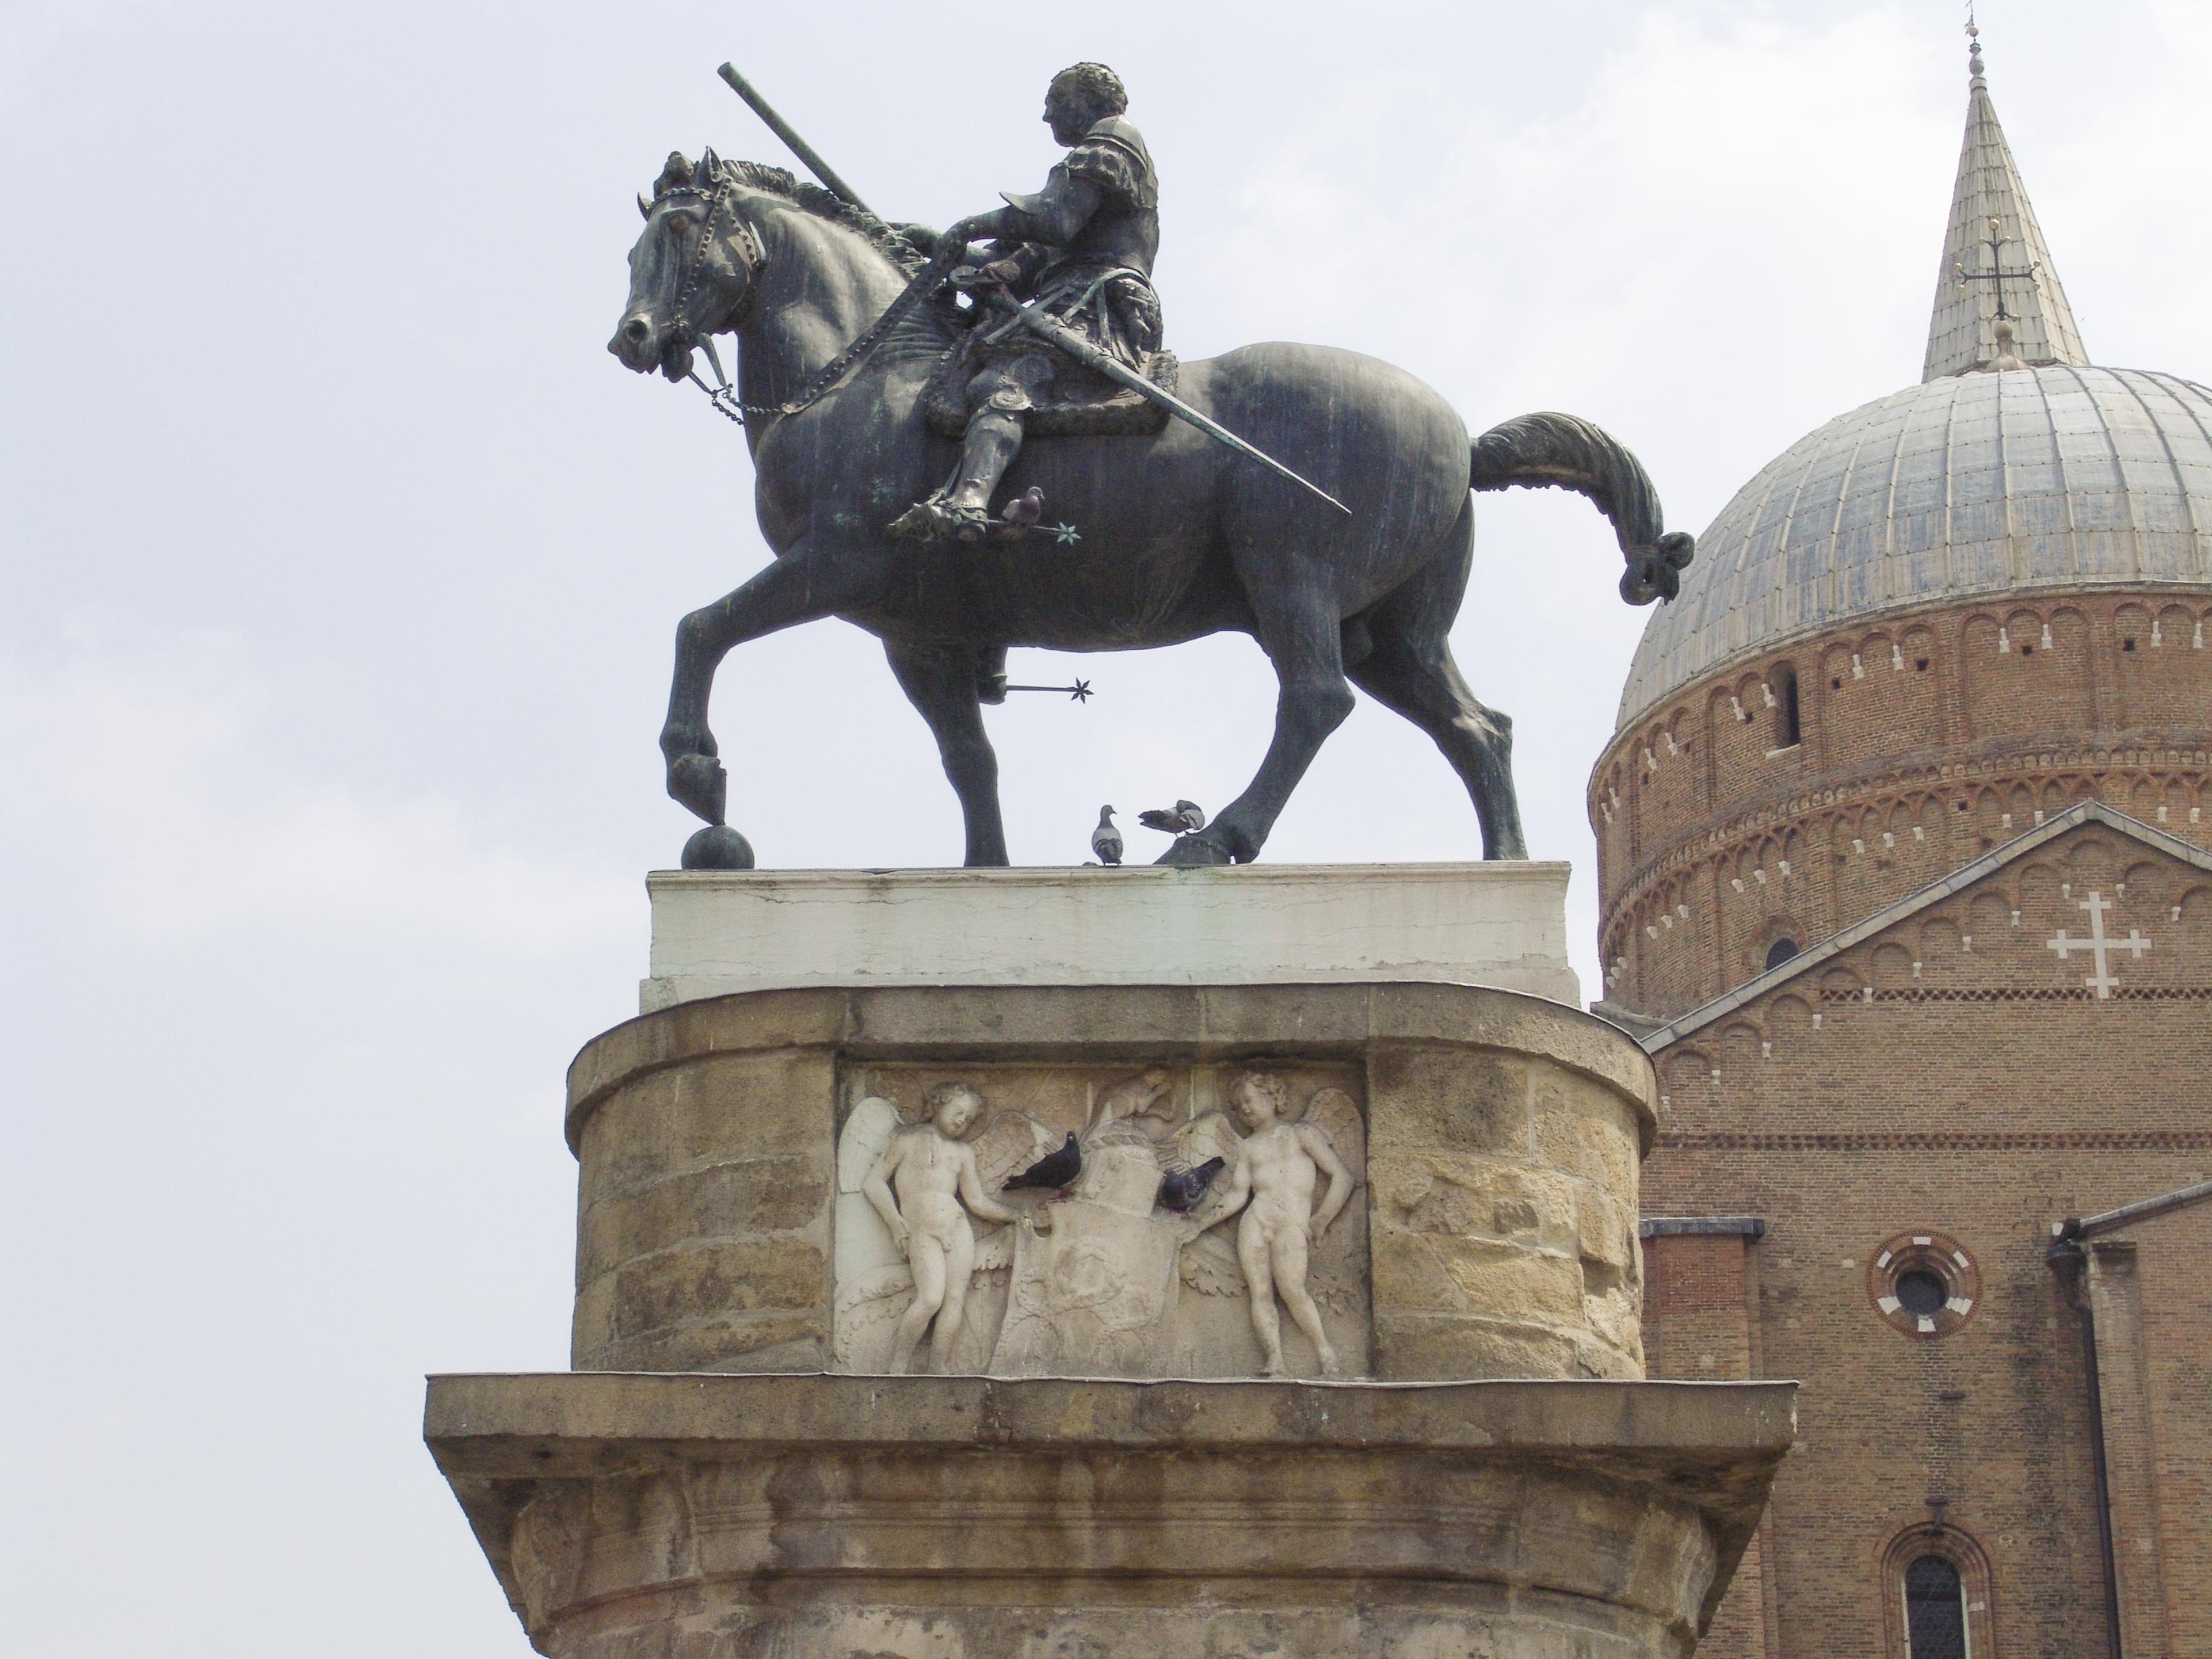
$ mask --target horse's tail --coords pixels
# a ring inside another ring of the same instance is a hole
[[[1541,411],[1504,422],[1474,439],[1471,448],[1472,489],[1493,492],[1516,486],[1565,488],[1587,496],[1612,522],[1627,567],[1620,581],[1621,596],[1632,605],[1674,598],[1680,590],[1679,571],[1692,561],[1695,541],[1686,532],[1665,531],[1659,495],[1637,457],[1601,428],[1576,416]]]

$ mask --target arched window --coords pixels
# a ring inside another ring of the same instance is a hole
[[[1770,970],[1778,967],[1799,954],[1799,946],[1794,939],[1786,936],[1777,939],[1770,945],[1765,958],[1765,967]]]
[[[1777,665],[1770,673],[1770,681],[1776,703],[1776,749],[1786,749],[1796,746],[1801,741],[1800,708],[1797,679],[1793,666],[1785,663]]]
[[[1893,1536],[1885,1550],[1883,1569],[1887,1659],[1994,1659],[1990,1571],[1986,1555],[1970,1534],[1942,1522],[1907,1526]]]
[[[1903,1577],[1908,1659],[1969,1659],[1965,1591],[1958,1568],[1942,1554],[1920,1555],[1908,1565]]]

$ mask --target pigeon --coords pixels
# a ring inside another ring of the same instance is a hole
[[[1213,1180],[1224,1166],[1224,1159],[1217,1155],[1187,1170],[1170,1170],[1163,1176],[1157,1199],[1163,1207],[1177,1213],[1187,1213],[1201,1200]]]
[[[1177,836],[1195,832],[1205,828],[1207,815],[1194,802],[1179,799],[1173,809],[1147,809],[1139,815],[1139,822],[1146,827]]]
[[[1077,1134],[1070,1132],[1062,1147],[1042,1158],[1004,1183],[1002,1191],[1049,1188],[1063,1192],[1075,1181],[1082,1170],[1082,1154]]]
[[[1001,522],[1004,526],[1015,531],[1024,531],[1037,524],[1041,518],[1044,502],[1044,494],[1040,487],[1032,486],[1023,493],[1008,500],[1002,511]]]
[[[1110,866],[1120,866],[1124,848],[1123,839],[1113,822],[1115,809],[1109,805],[1102,807],[1098,822],[1091,836],[1091,848],[1102,865]]]

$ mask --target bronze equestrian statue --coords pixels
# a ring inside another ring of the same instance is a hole
[[[998,287],[1035,305],[1133,370],[1144,372],[1162,344],[1162,313],[1150,279],[1158,241],[1158,177],[1141,135],[1126,118],[1127,95],[1118,77],[1103,64],[1082,63],[1057,75],[1047,94],[1044,118],[1069,157],[1053,168],[1044,190],[1032,197],[1006,193],[1006,206],[952,225],[944,238],[963,247],[986,238],[996,243],[986,263],[957,268],[950,279],[957,289]],[[954,375],[963,383],[965,416],[962,458],[945,487],[891,523],[892,533],[926,538],[949,534],[972,542],[988,532],[992,493],[1022,447],[1026,417],[1059,379],[1082,376],[1081,369],[1010,315],[993,315],[971,328]]]
[[[663,748],[671,795],[710,824],[685,849],[687,866],[750,867],[751,849],[725,822],[726,776],[706,718],[714,669],[736,644],[832,615],[881,636],[895,677],[931,727],[963,814],[969,866],[1008,863],[983,703],[1003,698],[1008,647],[1100,652],[1173,645],[1226,629],[1254,635],[1279,680],[1274,735],[1253,781],[1200,833],[1177,838],[1163,863],[1251,861],[1322,742],[1352,710],[1355,684],[1429,733],[1469,789],[1489,859],[1527,857],[1510,772],[1510,721],[1474,698],[1448,648],[1473,558],[1472,491],[1555,485],[1583,493],[1612,520],[1626,562],[1620,594],[1636,605],[1674,596],[1692,538],[1665,530],[1656,493],[1636,458],[1595,425],[1557,413],[1522,416],[1474,439],[1437,392],[1387,363],[1331,348],[1272,342],[1183,364],[1163,350],[1150,281],[1158,182],[1109,71],[1081,64],[1055,78],[1045,116],[1072,155],[1042,192],[945,233],[887,224],[853,200],[758,163],[671,155],[643,211],[627,304],[609,349],[629,368],[683,380],[720,332],[738,337],[737,405],[756,467],[757,520],[775,560],[732,593],[682,619]],[[1009,507],[994,519],[988,504],[1002,483]]]

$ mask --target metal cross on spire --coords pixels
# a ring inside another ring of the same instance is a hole
[[[1993,216],[1986,221],[1990,234],[1982,246],[1989,250],[1989,270],[1967,271],[1961,262],[1954,264],[1960,293],[1967,293],[1969,283],[1986,280],[1996,283],[1996,319],[2018,320],[2006,307],[2003,283],[2008,277],[2033,282],[2042,271],[2041,263],[2036,260],[2025,269],[2004,269],[2002,252],[2005,244],[2001,217]]]

